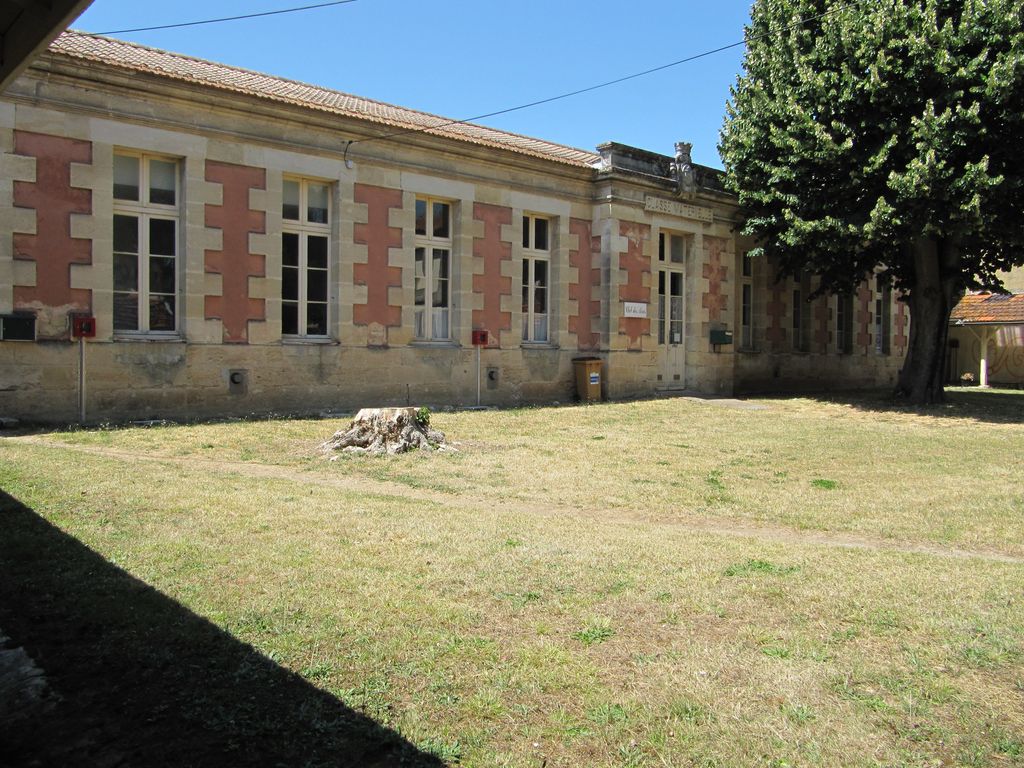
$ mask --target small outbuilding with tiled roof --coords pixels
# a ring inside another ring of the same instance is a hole
[[[977,370],[978,385],[987,386],[993,383],[1012,385],[1024,385],[1024,294],[986,293],[971,293],[963,297],[951,315],[949,367],[952,379],[961,379]]]

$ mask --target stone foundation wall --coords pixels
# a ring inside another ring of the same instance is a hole
[[[849,390],[895,386],[904,357],[895,355],[858,354],[846,355],[822,355],[775,353],[771,354],[741,353],[736,354],[736,394],[784,392],[813,392],[827,390]]]
[[[334,344],[291,344],[275,346],[199,345],[182,343],[86,342],[87,422],[166,418],[181,420],[273,413],[292,414],[398,405],[465,406],[476,404],[476,351],[472,348],[413,346],[391,349],[341,346]],[[60,342],[0,342],[0,415],[34,423],[72,422],[78,418],[78,343]],[[555,349],[482,350],[481,402],[486,405],[512,406],[535,403],[570,402],[575,398],[574,359],[578,352]],[[231,373],[242,372],[241,384],[232,385]],[[638,389],[623,383],[623,389],[632,392]]]

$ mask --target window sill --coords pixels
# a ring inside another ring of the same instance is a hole
[[[457,349],[462,347],[455,340],[441,340],[419,339],[415,339],[409,342],[409,347],[429,349],[433,348],[442,349]]]
[[[552,342],[536,342],[522,341],[520,345],[522,350],[533,351],[552,351],[559,350],[560,346]]]
[[[282,336],[281,343],[285,345],[310,345],[314,346],[321,345],[338,345],[337,340],[329,337],[314,337],[292,336]]]
[[[130,333],[121,333],[112,335],[112,342],[143,343],[185,343],[186,339],[178,334],[170,335],[163,335],[140,333],[128,334]]]

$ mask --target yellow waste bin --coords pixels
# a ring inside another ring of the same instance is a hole
[[[595,357],[582,357],[574,359],[577,395],[581,402],[596,402],[602,400],[602,384],[601,379],[602,359]]]

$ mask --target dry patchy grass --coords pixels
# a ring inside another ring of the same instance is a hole
[[[444,414],[433,417],[466,450],[456,455],[324,460],[314,449],[340,422],[269,422],[70,433],[46,437],[54,445],[0,443],[0,482],[7,491],[108,559],[353,707],[447,760],[473,766],[1019,765],[1024,751],[1023,564],[833,546],[702,533],[673,523],[704,518],[826,531],[848,531],[1022,555],[1022,495],[1018,459],[1024,452],[1021,426],[805,400],[768,400],[766,410],[744,411],[691,401],[666,400],[589,407]],[[139,462],[60,448],[61,441],[198,461]],[[202,464],[201,457],[291,468],[296,476],[253,476],[242,466]],[[365,480],[368,491],[322,483],[341,476]]]

